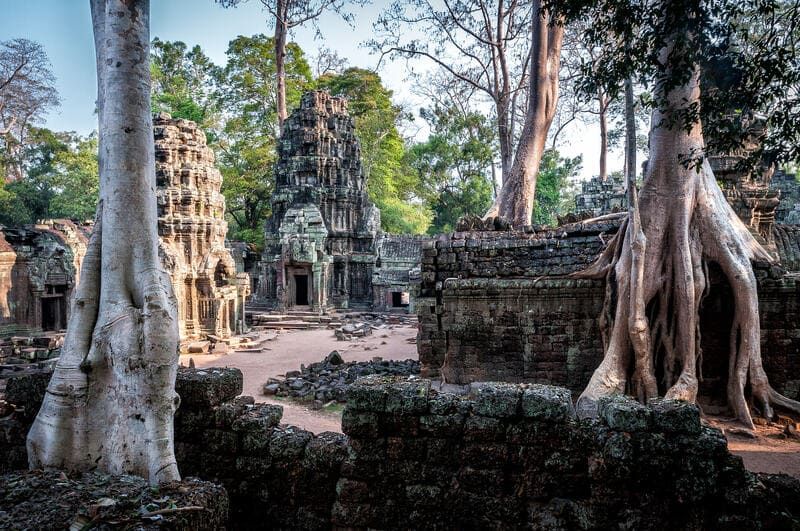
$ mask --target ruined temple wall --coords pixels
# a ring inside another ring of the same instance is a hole
[[[3,228],[0,233],[0,323],[6,331],[23,333],[33,330],[60,330],[66,327],[70,311],[71,295],[79,280],[80,265],[87,250],[88,238],[85,230],[69,220],[56,219],[44,221],[38,224],[17,228]]]
[[[281,406],[257,404],[249,397],[234,398],[242,389],[242,374],[236,369],[180,369],[175,389],[182,400],[175,419],[176,456],[181,474],[223,484],[231,501],[229,528],[236,529],[472,529],[476,528],[595,529],[623,528],[632,529],[789,528],[800,507],[800,482],[786,476],[754,475],[745,471],[741,459],[728,453],[724,436],[717,430],[701,425],[698,408],[690,404],[655,400],[647,408],[623,396],[602,402],[597,422],[576,420],[568,390],[545,386],[490,384],[476,388],[469,396],[433,391],[430,381],[369,377],[350,387],[342,422],[343,433],[315,434],[281,423]],[[34,378],[19,377],[7,387],[22,410],[0,421],[0,469],[26,467],[24,437],[30,424],[24,411],[36,412],[44,391],[47,374]]]
[[[11,245],[6,241],[2,231],[0,231],[0,325],[10,323],[15,320],[12,310],[13,304],[12,291],[14,286],[13,279],[13,267],[16,261],[16,253]]]
[[[183,341],[211,335],[226,338],[241,330],[245,298],[249,293],[249,280],[244,273],[237,274],[236,264],[225,244],[227,225],[225,218],[225,200],[221,192],[222,176],[216,166],[213,152],[206,144],[205,133],[193,122],[181,119],[173,119],[165,113],[154,116],[154,128],[158,216],[158,227],[162,260],[171,278],[178,305],[180,335]]]
[[[603,349],[598,322],[605,296],[605,282],[562,278],[589,265],[617,230],[618,222],[612,220],[599,224],[576,224],[553,230],[536,233],[493,231],[452,233],[424,245],[420,289],[417,312],[419,318],[418,349],[423,375],[442,378],[451,383],[498,380],[516,382],[533,382],[564,386],[575,392],[581,391],[602,359]],[[776,277],[770,269],[758,269],[762,351],[765,367],[774,387],[789,397],[800,398],[800,279],[794,274]],[[726,286],[713,283],[711,293],[704,306],[719,309],[709,314],[709,326],[703,336],[704,362],[709,378],[718,378],[722,365],[727,366],[727,330],[720,315],[732,307],[732,303],[725,295]]]

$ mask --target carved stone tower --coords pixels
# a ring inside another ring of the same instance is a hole
[[[318,311],[328,307],[344,308],[369,307],[373,302],[372,277],[376,259],[376,240],[380,225],[380,213],[367,197],[366,180],[361,168],[359,143],[355,135],[354,124],[348,113],[346,100],[322,91],[315,91],[304,94],[299,109],[295,110],[286,121],[278,147],[278,159],[275,171],[275,189],[272,199],[272,217],[268,220],[258,293],[260,300],[272,307],[283,308],[300,307]]]
[[[191,121],[171,118],[169,114],[162,113],[154,117],[154,126],[159,235],[162,260],[171,277],[179,308],[180,335],[182,340],[201,338],[210,335],[225,338],[240,330],[243,322],[244,300],[249,293],[249,280],[246,274],[237,274],[234,260],[225,245],[227,226],[225,219],[225,201],[220,191],[222,177],[214,162],[214,153],[207,147],[204,133]]]

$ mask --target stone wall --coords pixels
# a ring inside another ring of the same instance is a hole
[[[175,421],[177,458],[183,475],[223,483],[231,500],[231,528],[245,529],[412,528],[665,529],[737,528],[742,529],[785,529],[800,523],[800,482],[784,476],[753,475],[744,470],[741,459],[728,453],[720,431],[702,426],[696,406],[656,400],[648,408],[621,396],[603,403],[599,421],[577,421],[568,390],[540,385],[491,384],[474,387],[472,394],[462,396],[434,391],[429,380],[365,378],[350,388],[342,425],[345,434],[315,434],[280,424],[281,407],[255,404],[248,397],[232,398],[241,391],[241,373],[233,369],[181,369],[176,388],[183,400]]]
[[[419,279],[419,268],[422,244],[431,238],[425,236],[393,235],[383,233],[379,235],[376,247],[377,257],[372,279],[373,298],[372,309],[376,311],[399,311],[414,312],[415,298],[413,292]]]
[[[450,383],[497,380],[561,385],[579,393],[604,355],[598,322],[605,295],[604,282],[563,278],[568,274],[590,265],[619,227],[614,219],[599,223],[579,223],[541,232],[497,231],[459,232],[442,236],[423,247],[420,295],[416,305],[419,319],[418,350],[424,376],[441,378]],[[797,273],[783,274],[772,266],[757,267],[764,364],[774,387],[788,396],[800,398],[800,284]],[[710,389],[713,382],[726,378],[728,336],[724,318],[733,306],[728,287],[720,276],[711,275],[712,288],[701,316],[707,323],[702,339],[705,388]],[[774,232],[784,266],[790,269],[800,262],[800,231],[795,227],[777,225]]]
[[[595,216],[627,209],[627,202],[626,187],[623,176],[619,174],[611,174],[603,181],[596,176],[581,183],[581,192],[575,195],[575,206],[576,212],[588,212]]]
[[[423,376],[444,377],[447,382],[460,383],[481,380],[531,381],[565,386],[575,391],[585,383],[603,355],[597,319],[602,308],[604,290],[602,282],[551,278],[566,275],[589,265],[619,228],[619,220],[590,224],[577,223],[557,229],[536,232],[500,231],[457,232],[424,244],[422,252],[421,280],[417,310],[419,319],[418,350]]]

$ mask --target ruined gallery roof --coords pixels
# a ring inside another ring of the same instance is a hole
[[[491,230],[458,232],[440,237],[436,242],[438,270],[452,272],[451,276],[514,278],[565,275],[581,270],[591,264],[618,230],[624,214],[599,221],[587,221],[567,224],[556,228],[529,228],[525,231]],[[800,271],[800,225],[779,225],[774,226],[773,232],[779,257],[783,268],[791,272]]]

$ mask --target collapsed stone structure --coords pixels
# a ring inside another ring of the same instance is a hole
[[[20,335],[35,331],[57,331],[65,329],[69,315],[71,295],[79,279],[80,265],[87,248],[89,227],[81,227],[68,220],[57,219],[45,221],[36,225],[17,228],[0,227],[0,335]]]
[[[275,171],[275,188],[272,198],[272,215],[266,226],[265,247],[260,268],[257,295],[260,303],[277,309],[305,308],[320,312],[330,308],[369,309],[408,306],[409,283],[408,272],[416,263],[421,239],[383,234],[380,230],[380,212],[368,199],[366,181],[360,161],[360,147],[345,99],[332,96],[324,91],[312,91],[302,97],[300,107],[286,119],[278,149],[278,160]]]
[[[472,529],[476,528],[533,529],[790,529],[800,520],[800,481],[784,475],[751,474],[744,469],[741,458],[729,454],[721,431],[702,425],[696,405],[658,400],[645,407],[623,396],[603,402],[598,421],[578,421],[567,389],[537,385],[486,384],[465,395],[436,392],[429,381],[414,379],[370,378],[361,380],[349,389],[340,433],[315,434],[281,423],[281,406],[254,403],[251,397],[236,397],[242,390],[242,374],[236,369],[180,369],[175,389],[182,398],[175,420],[176,456],[182,474],[222,484],[230,499],[229,529]],[[38,409],[46,373],[18,376],[7,386],[17,411],[0,419],[0,470],[25,467],[24,440],[29,425],[24,412]],[[0,511],[14,510],[16,504],[0,499]]]
[[[618,212],[627,209],[627,196],[626,185],[622,174],[610,174],[604,181],[596,176],[581,183],[581,192],[575,195],[575,208],[576,212],[589,214],[593,216],[598,216],[605,213]]]
[[[788,173],[781,171],[776,171],[769,184],[770,188],[780,192],[780,202],[775,212],[776,221],[780,223],[800,225],[800,183],[796,174]]]
[[[225,219],[225,200],[220,191],[222,180],[221,174],[214,164],[214,154],[206,144],[205,134],[192,121],[172,118],[167,112],[154,116],[154,125],[158,219],[161,258],[171,278],[178,305],[181,340],[189,340],[210,335],[224,339],[244,330],[244,304],[250,293],[250,281],[247,273],[237,272],[236,262],[225,244],[227,225]]]
[[[185,341],[212,335],[223,339],[243,330],[245,299],[250,295],[250,280],[225,246],[227,227],[224,217],[225,201],[220,191],[221,175],[214,165],[214,153],[207,147],[204,133],[192,121],[172,119],[166,112],[154,117],[154,125],[159,237],[161,258],[170,275],[179,305],[180,336]],[[0,336],[35,334],[40,331],[58,331],[66,328],[72,293],[79,280],[80,265],[85,254],[91,229],[90,225],[79,226],[68,220],[59,219],[21,228],[0,228]]]
[[[598,322],[606,293],[603,281],[570,279],[564,276],[590,265],[619,227],[620,219],[609,219],[599,222],[584,222],[541,231],[523,230],[455,232],[424,245],[420,290],[417,306],[419,321],[418,350],[424,376],[440,377],[451,384],[493,380],[546,383],[563,386],[580,393],[604,355]],[[777,225],[773,231],[782,266],[790,271],[766,264],[756,265],[759,292],[763,363],[773,386],[788,397],[800,398],[800,227]],[[730,288],[712,267],[710,292],[701,309],[703,363],[701,392],[718,404],[724,397],[710,396],[714,389],[724,392],[727,373],[729,330],[732,321],[733,301]]]

